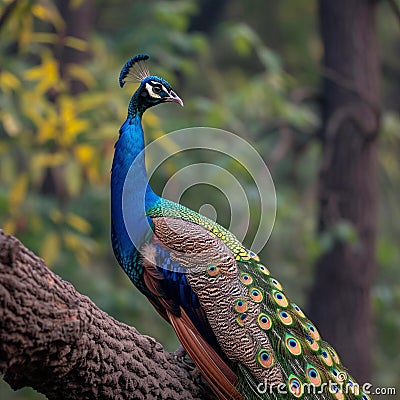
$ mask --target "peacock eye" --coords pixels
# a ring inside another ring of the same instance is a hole
[[[155,87],[154,85],[152,89],[155,94],[156,94],[160,93],[162,89],[161,90],[161,86],[156,85]]]

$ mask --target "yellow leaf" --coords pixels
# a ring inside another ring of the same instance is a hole
[[[63,137],[63,142],[66,144],[71,144],[73,140],[78,134],[87,130],[90,125],[88,121],[87,120],[79,119],[72,119],[65,127],[65,137]]]
[[[42,5],[37,3],[33,5],[31,9],[33,14],[39,19],[48,20],[48,12],[46,8]]]
[[[10,113],[4,113],[2,116],[2,121],[4,128],[9,135],[12,136],[16,136],[20,131],[21,127],[19,123],[15,117]]]
[[[90,233],[91,229],[91,225],[84,219],[76,214],[72,213],[67,213],[66,218],[67,223],[78,231],[86,234]]]
[[[42,119],[42,123],[37,124],[39,123],[36,122],[36,126],[38,127],[38,131],[37,140],[40,144],[45,142],[56,137],[58,132],[58,127],[57,120],[54,120],[50,118],[48,120]]]
[[[93,158],[95,154],[95,153],[94,149],[90,146],[86,144],[80,144],[75,147],[75,154],[79,161],[83,164],[88,164]]]
[[[53,44],[57,42],[58,37],[56,34],[52,33],[32,33],[31,37],[31,41],[34,42],[40,43]]]
[[[60,97],[59,104],[60,112],[59,110],[60,126],[60,130],[58,133],[58,139],[62,145],[67,146],[71,144],[75,139],[78,134],[88,129],[90,125],[88,120],[78,118],[77,115],[78,114],[76,101],[72,98],[67,96],[62,96],[64,97]]]
[[[19,208],[20,205],[24,199],[25,196],[27,191],[28,182],[28,178],[27,174],[24,174],[19,176],[12,188],[9,197],[9,205],[10,211]]]
[[[49,2],[46,3],[46,5],[36,2],[32,7],[32,14],[39,19],[48,22],[52,23],[57,30],[61,30],[65,28],[65,23],[63,19],[58,11],[56,7]]]
[[[10,218],[3,223],[2,228],[3,229],[5,233],[13,235],[16,233],[16,221]]]
[[[41,257],[45,260],[47,265],[50,266],[56,261],[60,247],[60,240],[58,236],[54,233],[50,233],[46,235],[46,236],[41,247],[40,253]]]
[[[76,50],[84,52],[87,51],[88,47],[88,42],[79,38],[71,36],[67,36],[64,43],[65,43],[65,46],[67,46]]]
[[[70,3],[71,9],[75,9],[79,8],[82,4],[84,0],[71,0]]]
[[[28,69],[25,73],[25,79],[32,81],[39,81],[36,90],[40,93],[44,93],[49,89],[57,85],[60,80],[59,74],[58,65],[57,61],[48,54],[50,53],[46,53],[43,57],[43,60],[41,65]]]
[[[70,233],[65,233],[63,237],[64,237],[64,239],[66,246],[72,250],[76,251],[80,249],[81,248],[81,244],[79,238],[79,237],[74,234]]]
[[[70,77],[80,81],[84,83],[88,88],[95,86],[96,82],[94,78],[87,69],[77,64],[70,64],[68,67],[68,73]]]
[[[1,72],[0,73],[0,86],[5,93],[9,94],[10,90],[14,90],[18,89],[21,85],[20,81],[16,76],[11,73],[7,71],[3,71]]]
[[[28,90],[21,93],[21,102],[23,115],[31,120],[35,126],[36,136],[36,140],[38,144],[42,144],[51,139],[56,139],[59,133],[59,116],[55,106],[46,99],[43,93],[38,93],[34,90]]]

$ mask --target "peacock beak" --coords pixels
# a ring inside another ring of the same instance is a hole
[[[184,105],[182,100],[175,92],[171,90],[170,94],[169,92],[169,97],[166,97],[165,100],[166,101],[170,102],[174,102],[178,104],[183,107],[183,105]]]

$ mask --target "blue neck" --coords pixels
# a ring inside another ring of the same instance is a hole
[[[130,260],[149,232],[149,223],[145,213],[161,199],[153,192],[149,184],[145,164],[144,147],[145,147],[143,131],[141,121],[141,113],[134,113],[130,112],[127,119],[120,129],[120,136],[116,144],[111,176],[111,214],[113,247],[119,262],[124,264]]]

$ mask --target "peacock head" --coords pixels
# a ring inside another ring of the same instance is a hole
[[[147,109],[158,104],[166,102],[174,102],[182,106],[183,106],[183,102],[179,97],[172,89],[171,85],[167,81],[160,77],[150,75],[145,62],[150,56],[143,54],[139,54],[127,61],[121,71],[119,79],[120,86],[123,87],[127,81],[136,81],[141,83],[132,97],[129,108],[131,112],[138,112],[141,114]]]

